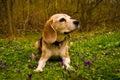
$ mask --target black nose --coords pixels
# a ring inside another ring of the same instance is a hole
[[[77,27],[79,25],[79,21],[73,21],[73,25],[74,23]]]

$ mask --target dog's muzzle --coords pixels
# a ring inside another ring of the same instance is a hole
[[[64,32],[64,34],[68,34],[72,32],[78,28],[79,28],[79,21],[75,20],[76,21],[73,21],[74,26],[75,24],[75,29],[69,32]]]

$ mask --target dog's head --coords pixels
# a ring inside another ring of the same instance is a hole
[[[51,17],[50,18],[46,23],[44,28],[43,31],[43,40],[44,38],[45,42],[50,43],[54,43],[57,39],[57,34],[64,34],[64,35],[69,33],[75,30],[79,27],[79,22],[77,20],[73,19],[71,19],[71,17],[66,14],[56,14]]]

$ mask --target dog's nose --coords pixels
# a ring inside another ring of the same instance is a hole
[[[74,23],[77,28],[79,24],[79,21],[73,21],[73,25]]]

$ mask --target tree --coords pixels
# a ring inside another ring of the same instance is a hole
[[[29,4],[29,0],[27,0],[27,13],[26,18],[23,25],[24,30],[23,28],[23,34],[25,34],[26,28],[28,26],[26,26],[29,20],[29,16],[30,12],[29,9],[30,11],[29,7],[30,3]]]
[[[7,8],[7,12],[8,20],[9,30],[11,31],[9,31],[11,38],[14,38],[14,33],[12,23],[12,17],[11,19],[12,13],[12,9],[10,5],[12,5],[11,0],[7,0],[6,2],[7,6],[6,4]]]

